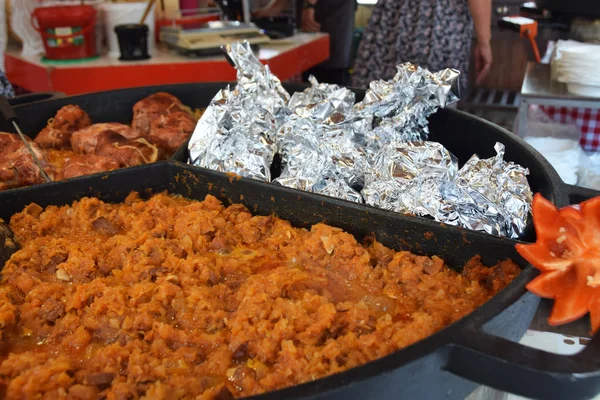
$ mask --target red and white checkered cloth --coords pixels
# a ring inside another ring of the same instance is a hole
[[[553,121],[567,124],[576,125],[580,133],[580,146],[586,151],[600,151],[600,109],[580,108],[557,107],[549,106],[539,106]]]

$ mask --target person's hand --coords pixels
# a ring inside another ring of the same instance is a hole
[[[301,27],[303,31],[308,32],[320,32],[320,24],[316,22],[315,17],[315,12],[314,8],[307,8],[303,10],[302,19],[302,23]]]
[[[484,42],[477,42],[475,49],[475,56],[476,78],[476,82],[478,85],[481,84],[489,72],[493,61],[492,51],[491,46],[489,40]]]
[[[271,7],[265,7],[260,9],[259,9],[252,12],[252,16],[255,17],[259,18],[264,17],[272,17],[276,15],[277,15],[277,10],[275,10]]]
[[[252,12],[252,16],[260,18],[261,17],[273,17],[279,15],[283,10],[285,6],[286,2],[285,0],[272,0],[267,5],[262,8],[256,10],[256,11]]]

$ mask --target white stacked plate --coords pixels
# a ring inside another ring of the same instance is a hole
[[[552,71],[553,79],[566,84],[569,92],[588,97],[600,97],[600,45],[594,44],[583,43],[570,40],[564,41],[558,41],[552,63]]]

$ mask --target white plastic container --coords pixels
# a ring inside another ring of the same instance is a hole
[[[118,39],[114,29],[117,25],[133,23],[139,23],[142,17],[146,7],[146,2],[141,2],[137,3],[106,3],[102,5],[103,15],[108,48],[108,56],[118,58],[120,54]],[[145,23],[149,27],[148,42],[148,51],[151,55],[155,48],[155,27],[154,6],[146,18]]]

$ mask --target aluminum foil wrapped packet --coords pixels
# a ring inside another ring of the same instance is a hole
[[[504,144],[496,143],[495,148],[497,156],[487,159],[480,159],[476,154],[461,168],[453,181],[445,184],[442,190],[443,201],[439,210],[438,219],[449,224],[458,225],[474,230],[484,231],[491,234],[516,238],[524,232],[531,208],[532,193],[526,177],[529,173],[528,169],[514,163],[504,161]]]
[[[427,140],[429,131],[427,118],[439,108],[444,107],[458,100],[457,91],[460,72],[453,69],[447,69],[434,73],[409,63],[404,63],[397,67],[398,72],[392,80],[388,81],[379,80],[371,82],[368,90],[363,101],[355,105],[355,113],[362,115],[366,118],[372,118],[371,127],[361,132],[360,140],[362,144],[377,150],[390,143],[408,141],[422,141]]]
[[[288,154],[295,156],[300,155],[299,162],[295,161],[289,163],[280,177],[275,179],[273,183],[288,187],[338,198],[359,203],[364,202],[359,192],[350,186],[332,163],[328,162],[327,157],[316,151],[307,151],[308,147],[304,147],[299,144],[290,149]],[[310,162],[311,168],[305,168]]]
[[[402,213],[436,216],[441,199],[441,191],[444,184],[454,178],[458,169],[458,161],[441,144],[434,142],[401,142],[385,146],[381,152],[375,156],[374,160],[365,178],[365,186],[361,192],[367,204]]]
[[[361,192],[367,204],[398,212],[424,216],[429,215],[438,221],[496,235],[515,238],[522,234],[526,226],[532,198],[532,194],[526,178],[528,170],[511,162],[504,162],[504,146],[498,142],[495,147],[498,155],[489,159],[480,159],[475,155],[458,171],[456,158],[437,142],[405,142],[388,145],[377,155],[365,179],[365,187]]]
[[[303,118],[295,114],[290,117],[289,122],[282,127],[279,134],[279,147],[282,159],[282,171],[280,177],[273,182],[289,187],[362,203],[362,197],[356,189],[362,186],[367,163],[367,158],[359,146],[354,143],[352,132],[350,128],[351,123],[344,121],[338,124],[322,124],[309,118]]]
[[[268,66],[263,65],[253,52],[249,42],[228,44],[224,46],[225,51],[234,64],[237,71],[237,84],[236,88],[243,100],[256,111],[255,117],[260,118],[259,112],[267,112],[276,118],[279,124],[284,123],[289,111],[287,105],[290,99],[290,95],[283,87],[278,77],[272,74]]]
[[[289,109],[298,116],[304,118],[308,118],[328,124],[342,121],[352,116],[355,99],[355,94],[347,88],[332,84],[319,83],[314,76],[310,76],[309,80],[311,87],[302,92],[297,92],[293,94],[288,104]],[[331,118],[331,121],[326,121]]]
[[[474,155],[459,171],[457,160],[441,144],[427,141],[427,118],[438,109],[458,100],[453,89],[457,85],[458,72],[451,69],[433,73],[410,64],[400,65],[396,76],[390,81],[373,81],[363,101],[354,105],[355,95],[348,89],[334,85],[320,83],[311,77],[311,87],[290,97],[279,81],[253,54],[248,43],[228,45],[225,49],[237,70],[238,86],[221,90],[214,98],[198,123],[189,144],[191,164],[270,182],[270,171],[274,156],[278,151],[282,157],[282,174],[272,183],[357,202],[361,202],[399,212],[432,217],[439,221],[502,236],[517,237],[524,231],[530,209],[532,195],[526,177],[528,171],[520,166],[503,161],[504,149],[503,144],[496,144],[497,156],[482,160]]]
[[[261,64],[252,52],[248,43],[226,45],[227,53],[236,66],[238,83],[234,89],[227,88],[220,91],[213,99],[197,124],[188,146],[190,154],[190,164],[224,172],[233,172],[239,175],[267,182],[271,181],[270,167],[277,149],[275,136],[280,126],[288,119],[289,111],[287,104],[290,98],[277,77],[272,75],[268,67]]]
[[[300,93],[295,93],[288,104],[293,113],[280,130],[278,136],[278,145],[282,158],[282,173],[274,182],[285,186],[344,199],[356,202],[363,202],[359,191],[364,183],[364,174],[368,165],[365,151],[355,141],[355,131],[363,127],[355,118],[353,112],[355,97],[354,93],[337,85],[318,83],[315,77],[310,77],[311,87]]]

